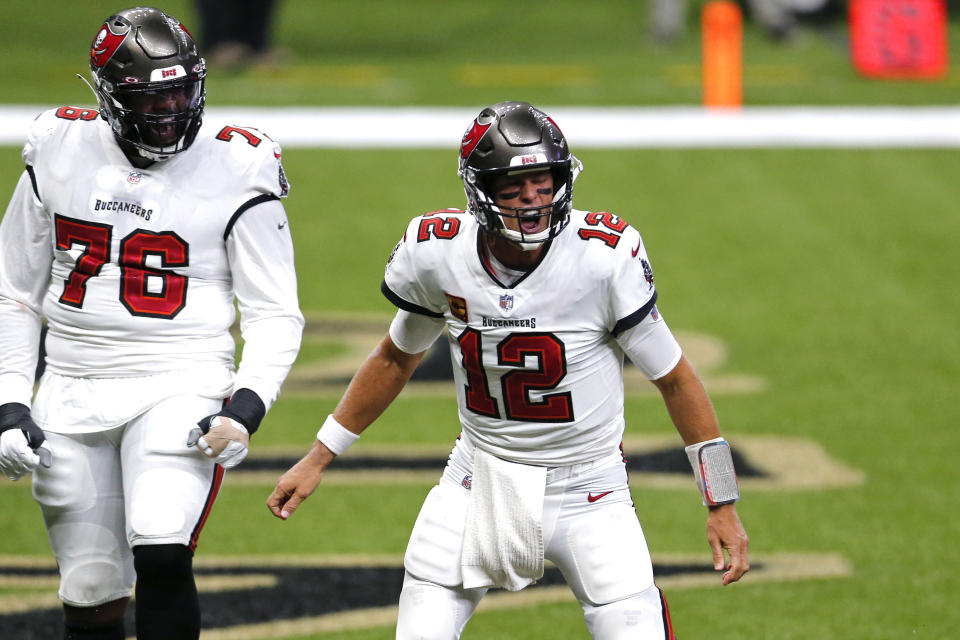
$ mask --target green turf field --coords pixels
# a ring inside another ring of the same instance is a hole
[[[698,103],[700,50],[696,10],[689,10],[689,28],[683,38],[671,46],[658,46],[649,38],[647,0],[552,1],[548,5],[491,0],[478,7],[461,0],[336,0],[329,2],[280,0],[274,40],[284,55],[282,65],[250,69],[247,73],[211,74],[209,104],[476,105],[522,95],[542,104],[638,105]],[[748,24],[744,38],[744,100],[746,104],[954,104],[960,83],[957,67],[939,82],[874,82],[858,78],[850,68],[844,24],[810,24],[787,45],[774,43]],[[3,80],[2,102],[47,104],[53,95],[64,104],[90,101],[90,92],[74,75],[88,72],[83,52],[114,5],[97,0],[6,2],[0,22],[5,54],[0,59],[0,76]],[[192,1],[172,0],[162,6],[202,37]],[[960,35],[960,25],[952,23],[949,34],[955,43]],[[692,8],[703,2],[687,0]]]
[[[955,150],[583,150],[570,143],[587,167],[575,189],[578,208],[612,210],[641,230],[656,273],[660,308],[705,377],[726,434],[763,473],[745,480],[739,511],[750,536],[754,572],[727,589],[696,568],[710,562],[700,501],[689,477],[638,473],[631,486],[680,639],[848,639],[955,638],[960,622],[956,606],[960,489],[955,466],[960,302],[956,289],[960,160]],[[229,475],[196,554],[209,630],[203,639],[384,639],[393,637],[390,601],[354,604],[372,588],[358,576],[371,573],[394,582],[409,529],[458,428],[452,390],[413,385],[342,461],[350,456],[436,458],[435,471],[331,471],[327,482],[290,522],[270,517],[263,503],[285,463],[306,449],[342,386],[342,376],[389,321],[391,307],[378,291],[384,263],[410,216],[464,202],[450,151],[286,150],[283,160],[293,187],[287,206],[296,245],[302,305],[308,316],[308,336],[285,393],[258,432],[249,461]],[[694,35],[668,51],[645,44],[642,2],[550,3],[555,12],[538,18],[558,36],[532,50],[532,65],[552,65],[545,75],[520,64],[504,69],[515,85],[493,71],[516,62],[515,48],[530,41],[517,21],[522,3],[494,2],[477,18],[458,3],[323,2],[286,2],[277,29],[291,49],[288,67],[272,74],[262,69],[209,80],[210,104],[485,104],[511,95],[542,104],[696,104],[697,45]],[[748,33],[747,101],[756,104],[954,104],[957,96],[957,71],[938,83],[873,83],[854,77],[836,43],[810,30],[787,49]],[[69,74],[85,70],[85,48],[104,12],[102,2],[43,2],[6,6],[0,28],[11,54],[0,57],[5,103],[90,103],[83,85]],[[45,534],[27,482],[0,481],[0,630],[10,622],[56,614],[55,588]],[[585,638],[579,607],[561,590],[539,587],[490,604],[471,621],[464,638]],[[669,442],[673,429],[649,384],[635,382],[626,401],[629,443]],[[17,148],[0,148],[0,201],[6,203],[22,167]],[[320,608],[336,599],[348,601],[345,614],[290,613],[292,605]],[[264,603],[276,609],[269,622],[243,616]],[[193,5],[179,0],[166,6],[187,21]]]

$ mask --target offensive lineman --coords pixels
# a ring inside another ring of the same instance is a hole
[[[203,121],[205,65],[190,34],[176,19],[156,9],[137,7],[110,16],[94,36],[89,63],[100,110],[66,107],[41,113],[32,126],[22,155],[26,165],[0,227],[0,470],[14,481],[29,471],[60,572],[59,596],[65,610],[65,637],[71,640],[123,640],[123,613],[136,582],[136,631],[138,639],[177,640],[199,638],[200,609],[192,571],[193,552],[226,470],[245,459],[250,436],[275,400],[299,349],[303,320],[298,305],[291,236],[281,198],[288,194],[278,146],[256,130]],[[47,320],[46,367],[31,407],[42,317]],[[238,300],[244,347],[238,371],[234,372],[234,342],[230,332]]]
[[[280,478],[267,503],[273,514],[286,520],[315,489],[327,464],[350,446],[399,393],[428,348],[445,327],[450,343],[462,430],[440,482],[427,496],[407,545],[397,638],[457,639],[488,587],[518,590],[542,577],[544,557],[556,563],[581,604],[593,638],[674,638],[665,602],[654,583],[650,556],[630,495],[621,444],[624,429],[622,368],[624,352],[660,390],[672,419],[686,445],[708,513],[708,539],[724,586],[739,579],[748,569],[747,538],[733,504],[739,496],[729,445],[721,438],[716,417],[704,388],[657,310],[653,276],[639,233],[616,215],[571,209],[572,185],[581,167],[552,118],[525,102],[503,102],[482,110],[462,139],[459,168],[468,200],[468,211],[442,210],[414,218],[388,261],[382,291],[399,309],[387,336],[362,365],[335,410],[321,428],[310,452]]]

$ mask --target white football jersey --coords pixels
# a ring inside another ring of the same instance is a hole
[[[39,316],[47,318],[47,370],[74,377],[115,378],[150,375],[165,371],[210,367],[234,371],[234,344],[230,331],[238,299],[246,344],[236,386],[252,388],[270,407],[297,352],[303,321],[298,304],[289,225],[279,198],[286,196],[288,187],[280,161],[280,147],[259,131],[206,120],[190,149],[141,170],[131,165],[120,149],[108,124],[92,109],[65,107],[40,114],[31,129],[22,155],[27,167],[0,225],[0,320],[3,324],[2,353],[14,356],[0,367],[0,401],[23,401],[26,389],[32,390]]]
[[[472,442],[498,457],[525,464],[559,466],[592,460],[609,454],[620,445],[623,432],[623,352],[615,338],[653,313],[656,296],[652,271],[639,232],[612,213],[573,210],[569,225],[556,236],[534,269],[510,286],[500,282],[481,251],[482,231],[472,215],[451,208],[414,218],[388,261],[382,291],[401,309],[445,319],[462,425]]]

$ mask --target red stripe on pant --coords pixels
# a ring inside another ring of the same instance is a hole
[[[658,588],[660,595],[662,610],[662,615],[664,623],[664,636],[665,640],[676,640],[672,624],[666,599],[662,591]]]
[[[209,492],[206,499],[204,508],[197,524],[192,533],[189,546],[191,551],[195,551],[198,541],[199,536],[211,511],[221,486],[224,475],[224,470],[222,466],[215,464],[215,471]]]

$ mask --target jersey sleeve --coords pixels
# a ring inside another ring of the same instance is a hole
[[[616,337],[643,321],[652,311],[657,299],[657,292],[654,285],[653,271],[641,237],[638,231],[632,227],[627,227],[620,242],[615,250],[615,263],[613,269],[613,276],[610,280],[610,306],[613,324],[611,332]]]
[[[42,300],[50,278],[53,255],[50,222],[37,195],[32,167],[28,166],[21,176],[0,225],[0,327],[4,327],[0,333],[0,403],[17,402],[30,406],[39,351]]]
[[[293,246],[288,221],[280,200],[272,199],[252,207],[237,220],[225,241],[241,320],[240,326],[244,345],[233,389],[247,388],[257,392],[267,409],[276,401],[282,384],[294,362],[300,347],[304,320],[299,308]]]
[[[417,232],[421,218],[417,217],[410,222],[401,241],[394,248],[387,262],[384,279],[381,288],[382,293],[396,306],[405,311],[437,318],[443,317],[443,301],[437,299],[434,287],[430,287],[431,263],[436,257],[430,251],[437,243],[418,243]]]

